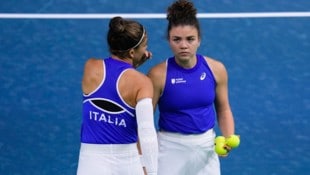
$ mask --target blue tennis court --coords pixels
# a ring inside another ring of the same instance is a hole
[[[103,58],[108,55],[105,38],[109,18],[40,18],[40,14],[128,14],[137,13],[141,14],[156,13],[164,14],[167,6],[173,1],[141,0],[99,0],[89,1],[75,0],[55,1],[38,0],[34,2],[25,0],[0,1],[0,143],[0,174],[13,175],[74,175],[76,172],[80,142],[79,142],[82,107],[81,81],[84,62],[90,57]],[[273,17],[251,17],[200,18],[203,35],[199,53],[218,59],[226,65],[229,76],[230,101],[236,122],[236,132],[241,135],[241,146],[230,153],[229,157],[221,159],[222,175],[309,175],[310,153],[310,87],[310,16],[287,17]],[[310,1],[270,0],[193,0],[200,13],[239,13],[254,12],[258,13],[273,12],[310,12]],[[153,53],[153,59],[138,69],[146,74],[150,67],[172,55],[165,37],[167,23],[164,18],[136,18],[146,26],[149,38],[149,48]],[[23,18],[23,14],[38,14],[38,17]],[[8,14],[17,14],[21,14],[19,18],[10,18]]]

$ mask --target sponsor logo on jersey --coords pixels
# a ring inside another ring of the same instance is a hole
[[[171,84],[176,84],[183,83],[187,83],[185,82],[187,81],[182,78],[172,78],[171,80]]]

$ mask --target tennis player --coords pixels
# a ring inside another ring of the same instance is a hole
[[[220,175],[220,164],[218,155],[214,152],[214,140],[216,135],[213,129],[217,118],[219,127],[224,136],[229,136],[234,134],[234,121],[228,98],[228,77],[225,67],[221,62],[206,56],[196,53],[201,43],[201,33],[198,19],[196,17],[197,11],[192,2],[187,0],[177,0],[170,5],[167,10],[167,18],[168,22],[167,37],[170,47],[174,55],[163,62],[151,68],[148,74],[153,83],[154,89],[154,95],[153,99],[154,107],[158,105],[159,113],[159,131],[158,135],[159,143],[159,154],[158,175]]]
[[[81,143],[77,173],[77,175],[141,175],[145,174],[142,167],[142,162],[145,168],[147,175],[157,175],[158,147],[156,132],[154,124],[152,100],[153,92],[152,82],[149,78],[135,69],[149,58],[151,57],[151,53],[147,50],[147,34],[143,25],[133,20],[127,20],[120,17],[115,17],[110,20],[107,40],[111,56],[104,59],[88,59],[85,65],[82,83],[83,97],[83,117],[81,129]],[[138,140],[141,148],[142,156],[141,162],[137,145]]]

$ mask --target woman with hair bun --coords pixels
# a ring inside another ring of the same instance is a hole
[[[151,57],[151,52],[147,51],[147,34],[143,25],[135,21],[124,19],[120,17],[115,17],[110,20],[107,40],[111,56],[104,59],[96,59],[92,58],[86,61],[82,80],[83,102],[83,114],[81,130],[81,142],[77,175],[144,175],[143,165],[147,175],[157,175],[158,144],[154,122],[152,101],[153,89],[151,80],[145,75],[134,69]],[[142,155],[141,161],[137,145],[139,139]]]
[[[234,134],[234,118],[230,106],[228,96],[228,79],[227,72],[224,65],[219,61],[196,53],[201,41],[201,33],[198,19],[196,17],[197,11],[192,2],[185,0],[177,0],[168,7],[167,12],[168,27],[167,34],[167,39],[174,55],[163,62],[151,68],[148,74],[153,83],[154,88],[153,105],[155,109],[158,104],[159,114],[159,130],[158,134],[159,150],[158,175],[220,175],[220,165],[219,158],[214,149],[215,132],[214,128],[217,119],[220,130],[223,136],[227,137]]]

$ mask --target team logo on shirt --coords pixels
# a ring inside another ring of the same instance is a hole
[[[124,110],[121,106],[114,102],[106,99],[93,99],[89,101],[97,108],[106,112],[111,113],[120,113],[124,112]]]
[[[134,117],[134,114],[131,113],[124,108],[122,106],[115,102],[107,99],[99,98],[93,98],[95,99],[90,99],[86,100],[89,101],[93,106],[103,112],[93,111],[89,111],[89,119],[91,120],[108,123],[113,125],[127,127],[126,120],[118,117],[114,114],[118,114],[126,112],[133,117]]]
[[[204,80],[206,78],[206,74],[207,73],[203,72],[200,77],[200,80]]]

